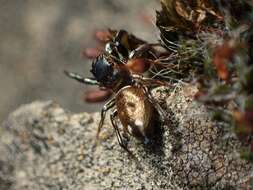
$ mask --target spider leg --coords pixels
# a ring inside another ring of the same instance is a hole
[[[171,85],[167,82],[162,81],[152,78],[147,78],[140,75],[133,74],[133,78],[139,82],[137,83],[141,83],[142,85],[140,86],[162,86],[171,87]]]
[[[124,142],[119,130],[119,129],[116,123],[115,118],[116,118],[118,113],[117,110],[115,110],[111,113],[110,117],[112,125],[115,131],[118,142],[120,146],[132,156],[133,156],[132,152],[129,150]]]
[[[142,56],[143,53],[148,52],[155,58],[157,58],[157,54],[156,56],[157,50],[156,52],[155,47],[163,47],[158,43],[144,43],[138,47],[134,50],[130,52],[129,59],[137,58]]]
[[[153,50],[153,49],[152,45],[146,43],[146,44],[141,45],[137,48],[134,50],[130,52],[129,59],[131,59],[141,57],[142,54],[148,51]]]
[[[140,82],[138,82],[137,85],[139,85],[143,90],[148,99],[153,105],[159,114],[161,118],[162,121],[165,121],[166,119],[166,114],[162,108],[157,102],[151,94],[150,89],[146,86]]]
[[[117,58],[121,61],[125,60],[124,59],[124,57],[128,57],[129,52],[128,49],[128,33],[124,30],[119,30],[116,35],[112,41],[113,42],[108,42],[105,47],[105,51],[111,55],[112,55]]]
[[[76,73],[70,72],[64,70],[64,74],[70,78],[74,79],[79,82],[86,84],[93,85],[99,85],[99,83],[93,78],[85,78],[80,75]]]
[[[99,138],[99,134],[101,130],[104,123],[105,118],[106,114],[107,111],[112,108],[115,104],[115,98],[112,98],[111,100],[106,103],[103,107],[101,111],[101,117],[98,128],[96,136],[97,140]]]

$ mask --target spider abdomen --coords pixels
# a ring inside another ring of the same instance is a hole
[[[116,105],[118,113],[119,120],[120,120],[123,126],[124,132],[128,133],[142,140],[145,140],[152,136],[154,129],[153,121],[154,119],[154,113],[155,111],[153,106],[148,99],[142,89],[134,86],[126,86],[119,91],[116,96]]]

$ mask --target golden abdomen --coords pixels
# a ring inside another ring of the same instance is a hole
[[[118,116],[123,126],[125,132],[129,133],[134,136],[138,138],[144,139],[148,138],[152,133],[153,135],[153,126],[154,110],[153,106],[148,99],[145,94],[143,90],[137,87],[129,86],[122,88],[118,93],[116,97],[116,105],[118,113]]]

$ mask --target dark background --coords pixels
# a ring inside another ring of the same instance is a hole
[[[155,21],[155,10],[159,8],[158,1],[152,0],[49,0],[0,0],[0,97],[0,122],[12,111],[22,104],[28,103],[37,100],[54,100],[69,110],[74,112],[87,111],[97,111],[101,106],[101,104],[88,104],[83,102],[80,97],[88,87],[71,80],[64,76],[62,72],[64,69],[77,72],[86,76],[90,76],[90,61],[82,58],[81,53],[85,47],[95,47],[95,41],[93,38],[93,34],[96,29],[104,29],[109,27],[116,29],[125,29],[133,33],[146,40],[155,41],[158,35],[154,25],[148,19]]]

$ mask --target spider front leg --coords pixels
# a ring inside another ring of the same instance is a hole
[[[145,43],[145,44],[140,45],[139,47],[134,50],[130,52],[129,59],[139,58],[142,57],[143,54],[147,52],[151,52],[149,51],[153,52],[154,50],[152,44]]]
[[[73,79],[81,83],[92,85],[99,85],[99,84],[96,79],[92,78],[86,78],[76,73],[65,71],[64,70],[64,74],[68,77]]]
[[[105,51],[111,55],[116,57],[117,58],[122,61],[127,57],[128,57],[129,52],[128,47],[129,47],[128,40],[128,33],[124,30],[119,30],[116,35],[112,41],[107,43],[105,46]]]
[[[115,106],[115,98],[112,98],[111,100],[104,105],[101,111],[101,117],[98,128],[96,136],[97,139],[99,139],[99,135],[101,130],[104,123],[105,117],[108,110]]]

